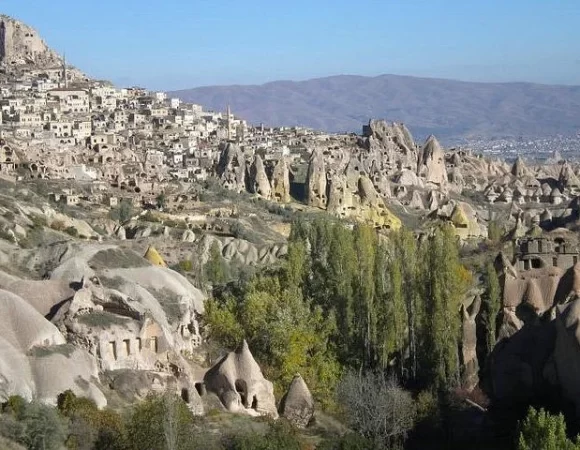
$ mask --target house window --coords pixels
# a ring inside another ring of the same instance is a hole
[[[130,339],[126,339],[122,342],[124,342],[125,350],[126,355],[129,356],[131,355],[131,348]]]
[[[558,266],[558,259],[557,257],[553,257],[553,266],[556,267]]]

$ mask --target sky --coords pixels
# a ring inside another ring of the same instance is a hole
[[[0,13],[10,15],[34,27],[49,45],[60,53],[65,53],[69,62],[94,78],[110,80],[121,86],[138,85],[152,89],[169,90],[190,88],[204,85],[257,84],[277,80],[298,80],[342,74],[374,76],[385,73],[477,81],[525,81],[554,84],[580,84],[580,0],[296,0],[292,2],[256,0],[121,0],[75,1],[0,0]]]

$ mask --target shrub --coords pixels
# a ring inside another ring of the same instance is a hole
[[[152,449],[163,449],[182,450],[195,448],[191,439],[192,433],[192,424],[194,420],[191,412],[183,401],[175,395],[167,394],[161,396],[150,396],[144,401],[138,404],[133,410],[127,426],[127,433],[132,449],[139,450]]]
[[[185,272],[192,272],[193,270],[193,264],[191,260],[183,260],[178,263],[180,270],[181,270]]]
[[[51,223],[50,228],[51,228],[57,231],[65,231],[66,227],[67,228],[65,224],[62,220],[56,220]]]
[[[78,237],[79,235],[78,230],[73,226],[69,226],[63,231],[73,237]]]
[[[232,438],[232,444],[230,448],[233,450],[300,450],[302,447],[295,431],[288,423],[283,420],[278,421],[270,424],[270,428],[264,436],[257,433],[250,433],[238,435]]]
[[[34,215],[30,218],[32,222],[32,227],[36,229],[42,228],[47,226],[47,221],[46,217],[39,215]]]
[[[23,443],[31,450],[60,450],[63,446],[67,430],[66,422],[59,416],[57,410],[52,407],[35,403],[31,403],[24,412],[22,420],[25,426],[26,433]]]
[[[547,450],[574,450],[580,448],[580,443],[575,443],[569,440],[566,435],[566,425],[562,414],[556,415],[552,415],[542,409],[538,410],[530,408],[526,417],[520,426],[520,432],[517,446],[518,450],[534,450],[538,449]]]
[[[375,448],[390,448],[402,444],[413,427],[416,419],[416,411],[412,396],[398,385],[394,379],[388,379],[381,373],[370,373],[362,374],[351,372],[347,372],[339,384],[337,391],[338,401],[343,405],[348,420],[352,428],[365,438],[373,441]]]

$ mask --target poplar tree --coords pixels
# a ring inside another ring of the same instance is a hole
[[[486,286],[485,303],[487,321],[486,325],[488,337],[487,338],[487,347],[488,353],[491,353],[495,344],[497,336],[496,323],[501,306],[501,290],[497,273],[492,262],[488,262],[485,269],[485,282]]]
[[[456,236],[450,226],[444,226],[436,229],[428,241],[424,258],[426,286],[425,307],[425,362],[433,379],[435,387],[442,388],[457,385],[459,381],[459,362],[458,347],[461,327],[459,312],[465,293],[470,281],[470,274],[460,263]]]
[[[354,228],[354,238],[356,257],[356,270],[355,281],[357,297],[354,314],[354,325],[359,342],[361,342],[364,353],[363,364],[369,366],[373,358],[373,343],[375,342],[377,325],[377,312],[375,294],[374,274],[375,266],[375,255],[378,244],[377,234],[375,230],[365,225],[359,225]]]
[[[407,328],[409,351],[409,374],[412,379],[417,378],[419,360],[420,344],[420,340],[423,327],[423,287],[421,257],[417,241],[414,235],[410,230],[402,229],[392,236],[393,246],[393,263],[400,264],[401,280],[401,291],[405,309],[405,315],[400,315],[408,320],[406,324]],[[404,324],[398,324],[397,327],[402,328]]]

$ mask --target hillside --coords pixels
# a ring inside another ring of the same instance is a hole
[[[372,77],[342,75],[297,82],[278,81],[260,85],[211,86],[171,92],[172,96],[222,111],[227,103],[235,113],[255,124],[278,125],[299,125],[331,131],[360,131],[360,124],[377,117],[406,122],[420,138],[432,133],[448,142],[465,137],[524,136],[546,136],[556,134],[572,134],[580,131],[580,86],[561,86],[524,83],[481,83],[391,75]]]

